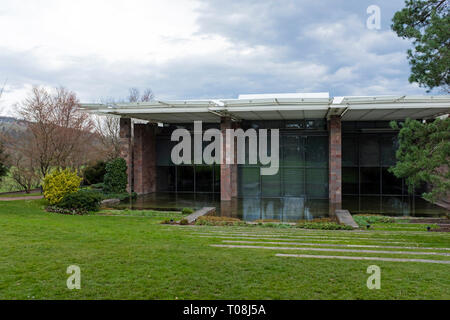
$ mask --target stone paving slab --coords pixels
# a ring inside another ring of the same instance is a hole
[[[187,223],[192,223],[196,221],[199,217],[212,213],[216,211],[216,208],[214,207],[204,207],[201,209],[197,210],[191,214],[184,218],[189,222]]]
[[[351,240],[341,239],[331,239],[333,238],[325,239],[320,239],[308,238],[304,239],[292,238],[270,238],[256,237],[234,236],[224,236],[204,235],[192,235],[195,236],[205,238],[231,239],[237,239],[260,240],[265,240],[288,241],[307,241],[309,240],[321,242],[334,241],[349,241]],[[418,247],[418,243],[412,242],[405,242],[387,241],[369,240],[365,240],[353,239],[357,241],[368,242],[372,242],[390,244],[400,244],[417,245]]]
[[[368,240],[385,241],[398,240],[401,242],[409,242],[406,240],[400,239],[378,238],[356,237],[347,237],[325,236],[314,236],[316,235],[310,236],[303,236],[287,235],[291,238],[308,239],[330,239],[357,240]],[[280,235],[257,235],[242,233],[192,233],[195,235],[216,235],[216,234],[220,236],[233,236],[239,237],[241,236],[248,237],[269,238],[267,239],[278,237],[280,237]]]
[[[318,255],[314,255],[292,254],[276,254],[277,257],[287,257],[304,258],[327,259],[331,259],[354,260],[370,260],[375,261],[398,262],[416,262],[425,263],[446,264],[450,264],[450,261],[440,260],[419,259],[399,258],[390,258],[372,257],[340,256]]]
[[[261,241],[254,241],[232,240],[221,240],[225,243],[260,244],[266,244],[289,245],[312,246],[340,247],[359,248],[369,248],[402,249],[409,249],[432,250],[450,250],[450,248],[444,248],[422,247],[396,246],[391,246],[369,245],[365,245],[343,244],[332,244],[314,243],[292,242],[283,242]]]
[[[348,210],[335,210],[335,214],[339,224],[350,226],[355,229],[357,229],[360,227],[359,226],[354,220],[352,216]]]
[[[411,251],[398,251],[376,250],[366,250],[344,249],[321,248],[305,247],[307,248],[299,247],[275,247],[263,246],[241,245],[231,245],[211,244],[210,246],[216,247],[227,248],[232,248],[255,249],[278,250],[290,250],[313,251],[336,252],[366,253],[383,254],[397,254],[420,255],[427,255],[446,256],[450,256],[450,253],[433,252]]]

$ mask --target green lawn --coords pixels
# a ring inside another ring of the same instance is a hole
[[[154,213],[147,211],[138,216],[107,210],[100,215],[72,216],[47,213],[43,210],[43,200],[0,202],[0,299],[450,299],[450,265],[407,262],[363,261],[277,257],[274,253],[287,253],[369,256],[369,253],[323,253],[314,251],[272,250],[212,247],[211,244],[224,244],[221,235],[232,237],[241,233],[277,238],[308,237],[306,242],[328,244],[349,244],[372,245],[378,241],[398,242],[397,246],[406,246],[406,242],[413,246],[434,248],[450,247],[450,234],[432,232],[371,230],[358,233],[350,231],[312,231],[297,229],[246,227],[173,226],[159,224],[164,219],[181,219],[181,213]],[[81,290],[68,290],[66,286],[66,267],[74,264],[81,268]],[[369,290],[366,286],[368,266],[374,264],[381,268],[381,290]],[[440,260],[450,260],[448,256],[420,256],[412,253],[401,257]],[[396,258],[397,254],[384,253],[375,255]],[[385,249],[392,252],[400,249]]]

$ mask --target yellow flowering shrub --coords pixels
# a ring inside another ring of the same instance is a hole
[[[79,188],[82,178],[78,176],[76,171],[73,171],[67,168],[63,170],[59,169],[52,172],[45,177],[43,182],[44,196],[49,202],[52,205],[59,203],[65,195],[77,192]]]

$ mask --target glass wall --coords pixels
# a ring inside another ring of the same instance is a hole
[[[257,129],[280,129],[279,153],[280,161],[280,169],[276,175],[264,176],[260,174],[261,164],[249,165],[239,165],[238,182],[238,191],[239,197],[256,197],[269,198],[292,197],[306,197],[310,199],[328,199],[328,134],[326,130],[326,120],[320,119],[318,120],[279,121],[245,121],[241,123],[241,128],[245,130],[250,128]],[[192,131],[194,124],[180,124],[158,128],[156,149],[157,157],[157,191],[161,192],[206,193],[220,193],[220,165],[173,165],[170,155],[172,148],[177,142],[170,141],[171,132],[177,128],[184,128]],[[203,124],[203,130],[210,128],[219,128],[219,124]],[[270,147],[270,134],[268,143]]]
[[[390,129],[388,122],[343,122],[342,145],[342,155],[343,207],[354,212],[402,214],[410,210],[411,197],[403,180],[397,178],[387,169],[395,164],[395,153],[398,147],[397,138],[397,132]]]
[[[179,125],[173,125],[162,128],[158,128],[156,148],[157,168],[157,192],[164,192],[193,193],[220,193],[220,165],[208,165],[204,164],[198,165],[174,165],[171,160],[171,149],[179,142],[172,142],[170,137],[173,130],[179,128],[184,128],[192,131],[194,124],[181,124]],[[203,127],[204,130],[214,127],[218,128],[219,124],[204,124]],[[191,153],[193,158],[193,151]]]
[[[276,128],[280,129],[279,151],[280,167],[276,175],[260,175],[261,164],[249,165],[251,164],[239,165],[238,182],[238,195],[243,198],[256,197],[268,198],[297,197],[312,199],[328,199],[328,134],[326,130],[326,122],[322,120],[301,120],[297,121],[263,121],[247,123],[243,123],[243,130],[249,127],[256,128]]]

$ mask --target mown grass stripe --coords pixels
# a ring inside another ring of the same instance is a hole
[[[419,259],[401,258],[390,258],[372,257],[350,256],[340,256],[318,255],[292,254],[283,254],[279,253],[274,256],[281,257],[289,257],[304,258],[327,259],[353,260],[370,260],[375,261],[398,262],[414,262],[427,263],[446,264],[450,264],[450,261],[440,260]]]
[[[419,255],[427,255],[446,256],[450,256],[450,253],[445,253],[413,251],[398,251],[376,250],[368,250],[346,249],[320,248],[309,247],[303,248],[305,247],[277,247],[263,246],[241,245],[230,245],[214,244],[209,245],[215,247],[228,248],[232,248],[255,249],[278,250],[290,250],[313,251],[336,252],[368,253],[379,254],[396,254]]]
[[[222,240],[222,242],[227,243],[236,243],[259,244],[273,244],[292,245],[315,246],[327,246],[342,247],[365,248],[373,248],[396,249],[410,249],[433,250],[450,250],[450,248],[444,248],[422,247],[396,246],[391,246],[369,245],[347,244],[333,244],[313,243],[291,242],[284,242],[262,241],[258,241],[236,240]]]

